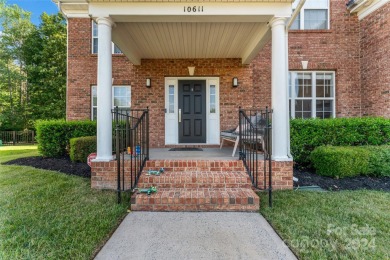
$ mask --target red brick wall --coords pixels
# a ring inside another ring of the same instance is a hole
[[[260,52],[253,62],[249,65],[242,65],[240,59],[192,59],[164,60],[143,60],[141,65],[132,65],[124,55],[113,55],[113,71],[114,85],[131,85],[132,95],[132,107],[137,108],[150,107],[150,119],[151,147],[164,147],[165,132],[164,115],[164,77],[171,76],[188,76],[188,66],[195,66],[195,76],[214,76],[220,78],[220,97],[221,129],[228,129],[236,126],[239,106],[248,107],[261,107],[270,106],[271,100],[271,44],[269,43]],[[309,70],[330,70],[336,72],[336,114],[341,117],[360,116],[361,97],[360,93],[359,32],[359,24],[355,15],[350,15],[346,9],[344,1],[331,0],[331,30],[319,31],[290,31],[289,38],[290,70],[301,70],[301,60],[309,60]],[[68,66],[67,111],[67,119],[71,120],[91,118],[91,86],[96,85],[97,75],[97,55],[91,53],[91,20],[71,18],[68,21]],[[232,88],[232,77],[239,77],[239,87]],[[146,78],[152,78],[152,88],[146,88],[145,84]]]
[[[91,86],[97,84],[97,55],[92,53],[91,47],[92,43],[91,35],[92,31],[92,23],[90,19],[82,18],[68,18],[68,69],[67,92],[67,103],[66,112],[68,120],[87,119],[91,119]],[[133,65],[129,61],[124,55],[113,55],[113,70],[114,84],[118,85],[122,84],[126,85],[130,85],[130,79],[134,78],[133,70],[132,69]]]
[[[164,86],[165,77],[174,76],[188,76],[188,66],[195,66],[195,76],[203,76],[207,77],[214,76],[220,78],[220,111],[221,129],[228,129],[236,126],[239,106],[248,107],[252,106],[253,87],[252,82],[252,70],[250,65],[242,65],[240,59],[202,59],[154,60],[142,60],[142,65],[132,65],[124,55],[113,55],[113,71],[114,85],[131,85],[132,96],[131,100],[133,108],[150,108],[150,133],[151,147],[163,147],[165,142],[165,126],[164,122],[165,116],[164,111],[165,107]],[[96,85],[97,77],[97,55],[91,53],[91,21],[87,19],[80,19],[70,18],[68,22],[69,38],[68,62],[69,66],[68,73],[67,104],[67,119],[70,120],[91,118],[91,86]],[[239,87],[232,88],[232,77],[239,77]],[[146,88],[145,86],[146,78],[152,78],[152,88]],[[251,97],[248,103],[247,97]]]
[[[305,60],[308,61],[308,70],[326,70],[335,71],[336,83],[336,117],[352,117],[361,115],[360,107],[361,105],[360,72],[359,49],[359,23],[356,15],[351,15],[344,4],[348,1],[330,0],[330,30],[307,31],[290,31],[289,36],[289,70],[302,70],[301,61]]]
[[[361,52],[361,75],[362,91],[364,94],[362,96],[362,115],[390,117],[390,3],[388,3],[361,20],[360,24],[361,28],[361,40],[360,44]]]

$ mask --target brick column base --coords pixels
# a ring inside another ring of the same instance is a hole
[[[272,161],[272,186],[273,190],[293,189],[293,161]],[[258,188],[261,189],[268,188],[269,180],[269,172],[268,168],[269,168],[268,162],[266,162],[266,166],[267,172],[266,176],[265,185],[264,184],[264,178],[262,175],[263,173],[264,161],[262,160],[258,162],[259,175],[258,178]]]
[[[91,162],[91,188],[98,189],[104,189],[117,190],[117,161],[115,160],[105,162]],[[130,161],[125,160],[124,171],[124,176],[125,190],[126,190],[131,188],[130,173]],[[121,189],[123,184],[123,180],[121,179]],[[123,179],[122,171],[120,175]]]

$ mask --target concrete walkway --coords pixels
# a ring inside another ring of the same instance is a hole
[[[297,259],[264,218],[259,213],[244,213],[226,212],[222,213],[212,212],[193,213],[189,212],[132,212],[127,216],[113,235],[99,253],[95,259],[120,259],[145,260],[154,259],[158,260],[169,259],[224,259]]]

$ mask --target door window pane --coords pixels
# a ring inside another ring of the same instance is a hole
[[[210,85],[210,113],[216,113],[216,90],[215,85]]]
[[[174,85],[169,85],[169,101],[168,99],[169,104],[168,113],[174,113]]]

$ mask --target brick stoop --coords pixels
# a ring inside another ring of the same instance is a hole
[[[138,211],[247,211],[251,212],[259,210],[259,198],[256,193],[252,190],[252,185],[250,180],[241,161],[234,161],[176,160],[154,160],[148,162],[139,180],[138,185],[139,188],[148,188],[152,186],[156,186],[159,192],[149,195],[143,193],[133,194],[131,201],[131,210]],[[149,169],[157,170],[162,167],[166,170],[159,176],[152,175],[148,176],[146,174]]]

